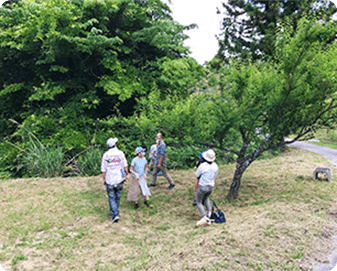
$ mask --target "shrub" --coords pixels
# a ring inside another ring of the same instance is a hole
[[[63,172],[63,163],[65,155],[65,151],[62,147],[50,146],[44,146],[41,144],[36,144],[32,141],[31,146],[26,149],[22,155],[21,163],[25,173],[24,176],[28,177],[39,176],[44,178],[51,177],[61,176]]]
[[[101,161],[101,157],[103,156],[104,152],[98,148],[92,147],[87,150],[76,160],[75,164],[79,172],[79,175],[84,176],[95,176],[100,174],[101,173],[100,169]]]

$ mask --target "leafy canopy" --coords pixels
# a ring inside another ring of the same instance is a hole
[[[337,9],[331,1],[323,0],[290,1],[284,0],[272,1],[258,0],[230,0],[223,3],[224,17],[222,24],[222,32],[219,36],[219,47],[218,57],[221,59],[226,59],[230,57],[234,57],[243,60],[266,60],[270,59],[275,60],[275,51],[277,31],[279,25],[287,22],[295,29],[296,29],[300,20],[303,16],[309,16],[317,20],[329,21]]]

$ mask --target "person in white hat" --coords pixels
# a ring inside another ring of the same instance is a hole
[[[146,149],[139,146],[135,151],[137,155],[132,161],[130,169],[131,177],[129,186],[129,190],[127,200],[135,202],[134,208],[137,209],[139,208],[138,199],[139,194],[141,190],[144,201],[144,206],[151,208],[147,201],[151,195],[151,194],[146,182],[147,172],[147,161],[145,157],[144,153]]]
[[[197,226],[200,226],[212,223],[210,219],[211,213],[211,209],[209,197],[213,190],[215,183],[215,179],[217,175],[218,171],[218,167],[215,162],[215,152],[211,149],[210,149],[203,153],[202,152],[202,156],[206,162],[202,163],[198,168],[195,175],[199,181],[198,189],[196,196],[196,201],[198,209],[202,217],[197,223]],[[207,210],[207,215],[203,206],[203,201]]]
[[[106,191],[107,191],[110,210],[112,217],[112,222],[119,222],[119,210],[120,198],[122,193],[124,180],[123,181],[122,170],[123,168],[126,174],[125,178],[125,182],[127,182],[129,177],[128,170],[128,166],[127,161],[123,152],[117,148],[116,144],[118,140],[117,138],[109,138],[107,142],[109,149],[103,156],[101,162],[101,171],[103,175],[103,184],[106,185]]]

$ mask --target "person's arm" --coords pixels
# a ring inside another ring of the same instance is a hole
[[[125,177],[125,182],[127,182],[129,178],[129,173],[128,168],[126,165],[124,168],[126,176]]]
[[[166,151],[166,145],[162,145],[164,146],[161,146],[160,151],[158,154],[160,155],[160,159],[157,166],[158,167],[160,168],[161,166],[161,164],[164,158],[164,155]],[[157,150],[158,152],[158,147]]]
[[[106,174],[106,172],[102,172],[103,178],[103,184],[105,185],[106,184],[105,180]]]
[[[125,177],[125,182],[127,182],[129,178],[129,174],[127,161],[125,157],[125,155],[122,151],[121,159],[122,161],[121,163],[123,164],[121,164],[123,167],[125,171],[126,176]]]
[[[152,153],[154,157],[157,157],[156,152],[156,150],[153,150]]]
[[[199,181],[202,174],[203,174],[202,170],[202,166],[199,166],[195,174],[196,177]]]
[[[160,158],[159,162],[157,166],[157,167],[161,167],[161,163],[164,157],[164,155],[161,155]]]
[[[145,180],[147,177],[148,165],[146,163],[145,166]]]
[[[101,162],[101,170],[103,178],[103,185],[107,184],[106,183],[105,181],[106,175],[106,168],[103,158],[105,157],[103,156],[102,155]]]
[[[130,173],[134,174],[136,176],[137,180],[138,182],[139,180],[140,179],[138,174],[135,172],[133,170],[134,167],[132,165],[130,168]]]

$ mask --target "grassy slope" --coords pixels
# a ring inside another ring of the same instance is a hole
[[[317,167],[332,167],[324,157],[297,149],[293,149],[270,160],[263,160],[255,162],[244,175],[238,199],[229,203],[224,200],[228,191],[235,165],[221,166],[212,197],[226,216],[227,223],[196,229],[195,224],[200,217],[196,207],[191,206],[193,199],[194,170],[170,172],[177,184],[175,190],[166,191],[168,184],[165,179],[159,177],[159,186],[151,190],[153,195],[150,201],[155,208],[147,209],[142,205],[138,211],[133,209],[133,204],[126,201],[128,185],[124,189],[121,202],[121,221],[112,225],[109,215],[107,197],[100,177],[83,178],[11,180],[0,183],[0,192],[2,196],[0,200],[0,262],[5,269],[16,270],[209,270],[299,270],[298,261],[312,244],[316,236],[322,233],[322,225],[327,225],[327,214],[336,192],[335,182],[330,183],[311,180],[313,171]]]
[[[333,148],[337,149],[337,130],[335,129],[331,130],[321,129],[317,131],[317,132],[315,135],[315,139],[319,140],[319,142],[309,141],[307,142],[309,143],[321,146],[330,147],[328,148]]]

